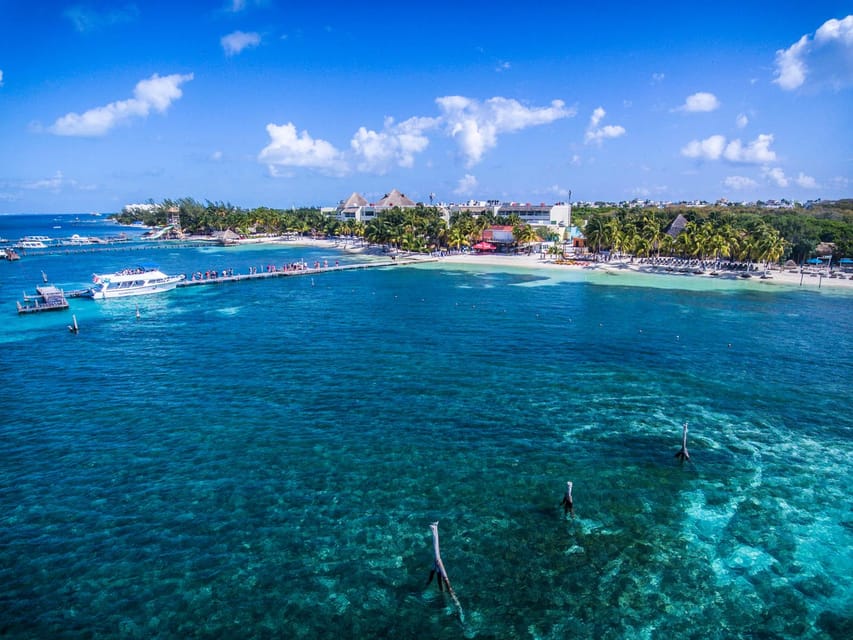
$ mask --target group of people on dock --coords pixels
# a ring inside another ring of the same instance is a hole
[[[204,272],[199,271],[192,273],[192,280],[204,280],[215,279],[221,277],[230,277],[234,275],[234,270],[231,268],[222,270],[221,272],[217,270],[208,270]]]
[[[304,260],[284,264],[280,267],[275,264],[268,264],[263,267],[250,266],[248,269],[248,275],[256,275],[260,273],[274,273],[303,271],[311,269],[329,268],[329,261],[325,260],[321,261],[315,260],[312,267]],[[192,274],[191,280],[208,280],[234,276],[234,268],[220,270],[211,269],[203,272],[198,270]],[[335,268],[339,266],[339,261],[335,259],[334,264]]]

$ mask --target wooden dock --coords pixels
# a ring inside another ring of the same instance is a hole
[[[307,267],[299,269],[279,269],[254,273],[200,278],[189,278],[178,283],[176,287],[189,287],[240,282],[252,280],[261,280],[282,277],[313,275],[331,272],[373,268],[403,266],[438,261],[437,257],[421,256],[414,258],[403,257],[382,261],[347,264],[340,264],[336,266]],[[88,289],[65,291],[65,298],[88,297]]]
[[[55,311],[68,309],[69,307],[65,294],[61,289],[48,285],[36,288],[36,295],[32,296],[24,293],[24,303],[16,302],[18,314],[27,314],[48,311]]]
[[[204,278],[188,279],[178,282],[177,287],[187,287],[245,281],[250,280],[260,280],[281,277],[312,275],[340,271],[385,267],[403,266],[437,261],[437,258],[429,257],[419,257],[415,258],[402,258],[392,259],[388,261],[347,264],[340,264],[336,266],[307,267],[298,269],[280,269],[248,274],[240,274]]]

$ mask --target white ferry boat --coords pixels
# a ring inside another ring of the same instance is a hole
[[[101,299],[148,294],[171,290],[175,288],[179,282],[185,279],[185,274],[171,276],[160,271],[159,267],[151,265],[143,265],[138,267],[127,269],[111,274],[94,274],[93,279],[95,286],[89,289],[87,295],[95,299]]]
[[[74,246],[96,244],[103,244],[105,241],[99,238],[95,237],[80,236],[79,234],[73,234],[71,237],[62,241],[62,245],[69,245]]]
[[[35,235],[33,236],[28,236],[21,238],[19,242],[14,247],[18,249],[43,249],[48,248],[48,243],[52,243],[52,239],[47,236],[41,235]]]

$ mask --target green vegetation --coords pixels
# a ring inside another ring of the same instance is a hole
[[[606,250],[638,256],[672,256],[766,262],[791,259],[799,263],[819,253],[832,252],[835,258],[853,256],[853,200],[840,200],[787,209],[721,206],[656,208],[646,207],[575,207],[572,217],[584,232],[588,249],[594,253]],[[123,212],[114,216],[120,223],[129,224],[140,221],[149,226],[167,225],[169,209],[178,209],[182,230],[192,234],[208,234],[229,229],[245,235],[294,233],[321,236],[353,236],[374,243],[416,252],[469,247],[481,240],[484,230],[494,225],[513,226],[514,249],[530,249],[539,241],[554,242],[549,252],[558,253],[558,237],[544,228],[533,228],[515,216],[503,217],[488,213],[476,216],[468,212],[453,213],[448,224],[443,218],[439,208],[420,205],[410,209],[392,208],[366,223],[359,221],[341,221],[317,208],[277,209],[262,207],[247,210],[222,202],[199,203],[190,197],[176,200],[167,200],[145,212]],[[666,232],[680,213],[688,222],[675,238]]]
[[[772,209],[764,207],[709,206],[705,207],[631,208],[575,208],[572,218],[580,224],[591,252],[608,250],[640,256],[658,255],[744,261],[774,262],[790,259],[799,263],[817,254],[832,253],[835,259],[853,255],[853,199],[814,204],[807,208]],[[680,213],[687,222],[683,231],[674,238],[665,232]]]
[[[140,222],[149,226],[162,226],[167,224],[170,209],[178,209],[182,229],[189,234],[208,234],[229,229],[245,235],[293,233],[318,236],[354,236],[375,244],[386,245],[407,251],[420,252],[468,247],[479,241],[484,230],[493,225],[512,225],[516,247],[530,247],[541,239],[554,239],[545,228],[534,229],[528,224],[521,223],[517,216],[503,217],[488,214],[475,217],[469,213],[462,213],[452,216],[449,224],[443,219],[439,208],[420,205],[406,209],[394,208],[381,213],[366,223],[359,221],[339,221],[334,215],[324,214],[319,208],[302,208],[289,210],[273,209],[264,207],[246,210],[227,203],[206,201],[203,205],[190,197],[177,200],[167,200],[148,211],[126,211],[112,216],[121,224]]]

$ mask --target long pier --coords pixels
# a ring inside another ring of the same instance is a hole
[[[213,285],[254,280],[260,280],[283,277],[312,275],[340,271],[386,267],[404,266],[439,261],[433,257],[423,256],[415,258],[393,258],[388,261],[376,261],[361,263],[341,264],[334,266],[307,267],[298,269],[279,269],[247,274],[238,274],[203,278],[187,279],[177,283],[176,287],[189,287],[207,285]],[[88,289],[65,291],[65,298],[74,298],[85,297]]]
[[[279,269],[248,274],[239,274],[196,279],[187,279],[178,283],[176,287],[186,287],[252,280],[271,279],[269,278],[311,275],[339,271],[385,267],[403,266],[437,261],[437,258],[429,257],[421,257],[417,258],[401,258],[388,261],[345,264],[340,264],[336,266],[307,267],[299,269]]]

